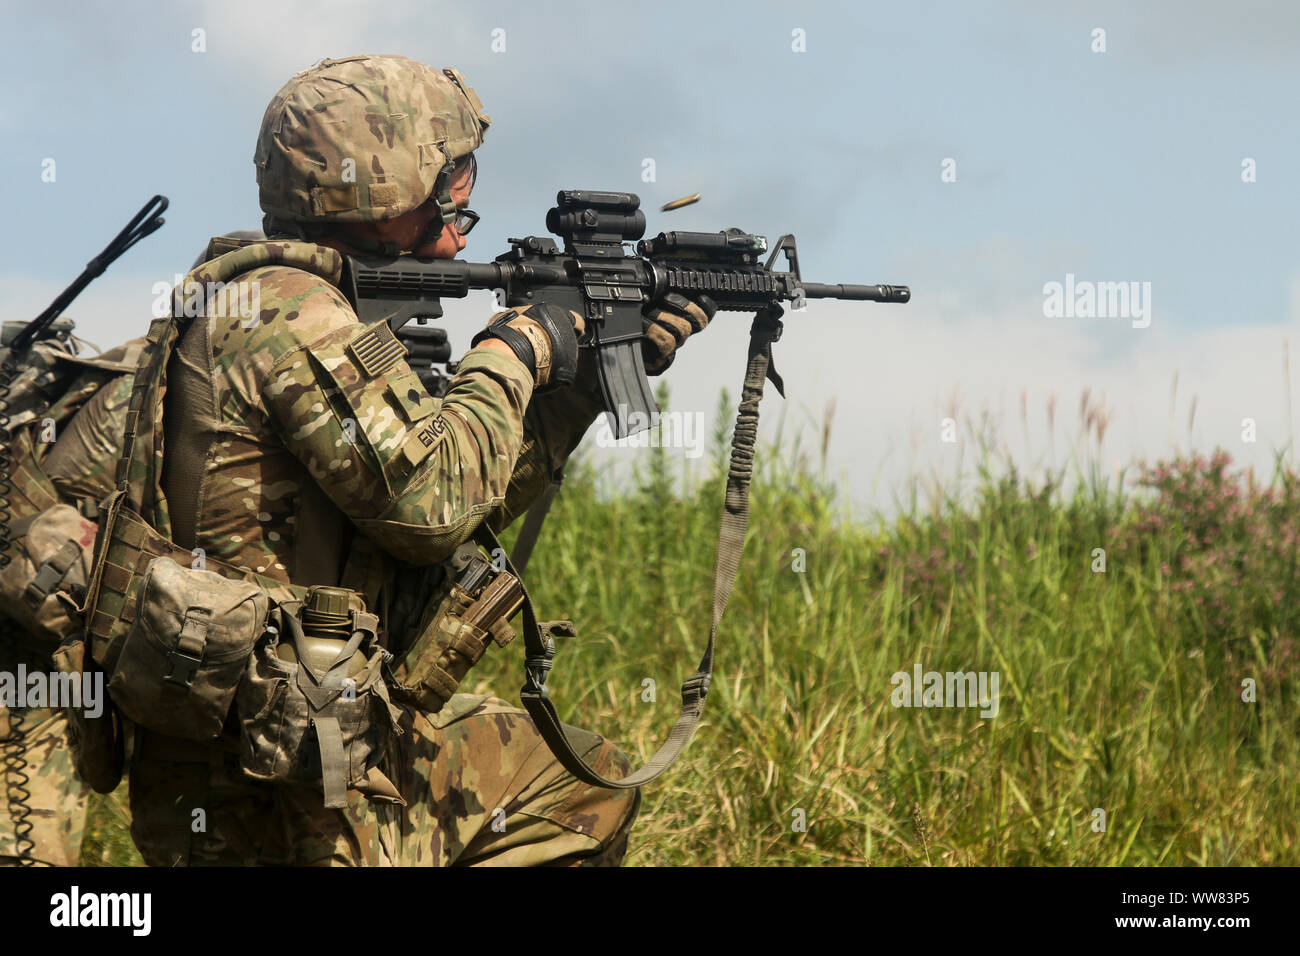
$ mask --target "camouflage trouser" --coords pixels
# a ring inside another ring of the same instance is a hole
[[[618,865],[626,851],[627,834],[639,806],[639,791],[607,790],[580,783],[558,764],[525,712],[493,697],[456,695],[438,715],[414,714],[385,769],[407,802],[406,807],[372,803],[353,791],[347,810],[325,809],[320,789],[263,786],[243,778],[233,755],[214,754],[208,763],[150,759],[147,748],[133,762],[130,785],[134,841],[149,865]],[[567,727],[576,749],[599,774],[619,776],[631,770],[623,753],[597,735]]]
[[[45,708],[33,708],[12,712],[0,705],[0,739],[6,759],[0,796],[0,865],[16,865],[18,856],[15,810],[10,798],[20,796],[14,788],[22,786],[31,795],[22,800],[31,811],[26,818],[31,825],[30,838],[35,845],[30,854],[38,862],[55,866],[79,866],[81,844],[85,826],[89,788],[76,776],[67,735],[67,720],[61,711]],[[21,715],[22,746],[21,755],[27,766],[21,771],[27,778],[25,785],[10,766],[12,759],[18,756],[17,741],[11,731],[12,718]]]

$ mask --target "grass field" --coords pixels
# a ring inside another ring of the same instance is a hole
[[[680,765],[646,788],[627,862],[631,865],[1235,865],[1300,863],[1300,718],[1296,704],[1300,482],[1281,466],[1266,487],[1235,471],[1224,454],[1132,468],[1120,487],[1075,465],[1031,486],[1012,472],[979,465],[975,493],[907,508],[898,520],[867,525],[847,521],[835,490],[797,448],[759,457],[744,561],[720,634],[714,682],[703,722]],[[663,739],[677,714],[679,681],[692,672],[707,636],[722,479],[688,487],[676,473],[671,451],[645,449],[636,491],[615,496],[580,459],[572,466],[527,575],[540,615],[577,621],[580,636],[561,643],[550,684],[565,720],[604,734],[642,762]],[[1001,685],[996,716],[981,717],[980,707],[894,707],[891,676],[922,671],[997,672]],[[466,689],[517,699],[522,641],[480,663]],[[127,863],[131,852],[110,805],[98,803],[85,859]]]

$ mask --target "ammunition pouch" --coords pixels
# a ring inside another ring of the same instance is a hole
[[[137,612],[117,658],[108,689],[110,695],[125,716],[146,729],[183,739],[207,742],[219,738],[254,644],[266,629],[269,606],[267,593],[255,584],[230,580],[212,571],[184,568],[168,557],[153,558],[142,580]]]
[[[295,605],[278,608],[279,628],[269,628],[252,653],[236,701],[242,730],[240,762],[245,774],[260,781],[281,784],[323,784],[325,807],[345,808],[348,789],[358,789],[374,800],[406,805],[396,789],[378,767],[392,738],[401,734],[400,711],[391,703],[383,674],[385,655],[376,638],[377,617],[353,610],[350,637],[329,661],[323,661],[307,642]]]
[[[440,711],[455,693],[468,672],[482,657],[490,644],[507,645],[516,635],[505,616],[473,623],[471,609],[476,599],[459,584],[452,584],[449,595],[437,605],[437,610],[422,628],[394,671],[394,697],[431,715]]]
[[[87,634],[95,660],[109,673],[114,673],[126,638],[139,611],[142,582],[155,558],[168,557],[183,570],[190,567],[195,558],[192,552],[169,541],[126,505],[123,492],[115,492],[101,506],[97,550],[85,614]],[[307,589],[264,577],[211,557],[205,557],[199,570],[214,571],[223,578],[255,584],[275,603],[300,601]]]
[[[208,558],[202,571],[187,568],[193,553],[166,540],[125,503],[125,492],[118,490],[101,504],[95,556],[84,609],[85,631],[68,638],[55,655],[60,670],[70,674],[107,673],[109,697],[100,716],[91,719],[80,710],[68,710],[78,772],[99,792],[110,792],[119,782],[124,765],[123,718],[124,714],[163,735],[194,741],[212,741],[220,732],[253,644],[267,618],[271,601],[293,601],[306,592]],[[236,611],[247,620],[220,622],[201,612]],[[130,637],[134,636],[125,669],[118,673]],[[241,658],[228,647],[247,640]],[[201,635],[203,652],[190,675]],[[252,588],[237,593],[225,586]],[[204,579],[208,567],[219,573]]]

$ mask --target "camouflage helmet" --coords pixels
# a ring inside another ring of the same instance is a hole
[[[308,236],[324,224],[386,221],[416,208],[435,193],[443,216],[435,224],[451,222],[456,213],[448,188],[455,164],[481,145],[490,120],[476,94],[455,69],[437,70],[402,56],[386,55],[327,60],[290,78],[265,111],[254,156],[261,208],[267,215],[268,232],[286,230]]]

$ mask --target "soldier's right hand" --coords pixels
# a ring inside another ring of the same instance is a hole
[[[536,392],[550,391],[573,383],[577,372],[578,341],[585,333],[584,319],[575,312],[544,303],[530,305],[495,314],[486,327],[471,340],[474,347],[486,339],[493,338],[502,341],[534,374],[534,388]]]

